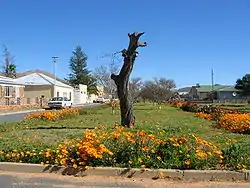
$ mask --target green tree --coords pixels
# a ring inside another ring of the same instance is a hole
[[[3,51],[4,61],[3,72],[6,77],[15,78],[16,76],[16,68],[17,68],[15,64],[14,63],[14,57],[12,56],[8,50],[7,46],[4,45],[4,53]]]
[[[250,74],[246,74],[246,75],[241,78],[243,79],[237,79],[235,87],[237,89],[242,90],[242,94],[245,95],[249,95],[250,93]]]
[[[87,68],[87,56],[83,51],[81,47],[81,46],[78,45],[72,53],[73,53],[72,57],[70,58],[69,67],[71,71],[71,73],[69,74],[67,79],[66,79],[69,84],[75,87],[81,84],[87,85],[88,91],[88,93],[93,94],[97,94],[98,92],[96,85],[96,81],[94,77],[91,74],[91,70],[90,72]]]

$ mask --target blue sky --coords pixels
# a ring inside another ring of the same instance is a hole
[[[242,76],[250,70],[250,0],[244,0],[156,0],[152,1],[132,0],[121,1],[117,0],[74,0],[70,1],[48,0],[39,1],[25,0],[0,0],[0,21],[1,25],[0,34],[0,44],[6,44],[13,55],[19,71],[35,69],[41,69],[53,72],[52,56],[59,56],[57,71],[57,76],[64,77],[69,73],[68,65],[70,56],[76,45],[80,44],[89,58],[88,63],[89,70],[109,62],[111,58],[101,58],[104,54],[115,52],[127,47],[128,41],[127,33],[135,31],[146,31],[145,35],[141,39],[148,42],[148,47],[139,49],[140,55],[136,60],[135,66],[132,76],[147,79],[154,77],[163,77],[174,79],[179,87],[198,83],[211,84],[211,68],[214,68],[214,78],[216,83],[225,84],[234,84],[236,79]]]

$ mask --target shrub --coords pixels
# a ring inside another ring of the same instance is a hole
[[[199,107],[198,106],[196,103],[188,102],[185,103],[184,102],[180,108],[184,111],[191,112],[198,112]]]
[[[237,143],[233,143],[229,145],[229,147],[224,149],[223,152],[223,158],[224,156],[223,164],[227,169],[234,170],[243,170],[250,169],[250,145],[248,144],[241,145]]]

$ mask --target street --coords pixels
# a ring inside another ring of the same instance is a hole
[[[3,188],[51,188],[53,187],[62,188],[109,188],[113,187],[128,188],[139,188],[143,187],[156,188],[250,188],[250,183],[240,182],[211,182],[207,181],[201,182],[175,181],[164,179],[154,180],[150,179],[132,178],[113,177],[105,176],[90,176],[80,177],[64,176],[55,174],[41,173],[34,174],[28,173],[2,172],[0,172],[0,187]]]
[[[7,115],[1,115],[0,118],[0,122],[18,121],[19,121],[23,120],[26,115],[30,113],[35,113],[33,112],[26,112],[24,113],[13,114]],[[74,108],[90,108],[92,107],[102,105],[98,103],[92,103],[94,104],[90,103],[92,104],[79,105],[81,106],[73,107]]]

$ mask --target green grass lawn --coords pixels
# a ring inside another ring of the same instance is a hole
[[[53,122],[49,122],[38,120],[29,121],[27,120],[19,122],[9,122],[0,124],[0,150],[26,149],[50,147],[54,147],[65,140],[73,138],[80,137],[85,129],[103,125],[114,126],[120,119],[119,109],[116,109],[116,113],[112,116],[110,107],[104,106],[99,107],[95,107],[91,109],[86,109],[86,113],[75,118]],[[210,121],[195,117],[194,113],[187,113],[172,107],[165,105],[164,104],[160,110],[158,107],[151,104],[135,104],[135,110],[136,122],[138,126],[138,129],[164,129],[176,134],[197,134],[203,138],[213,142],[214,143],[223,145],[229,139],[234,139],[241,143],[250,144],[250,135],[245,135],[235,134],[228,131],[219,130],[212,127],[212,122]]]

